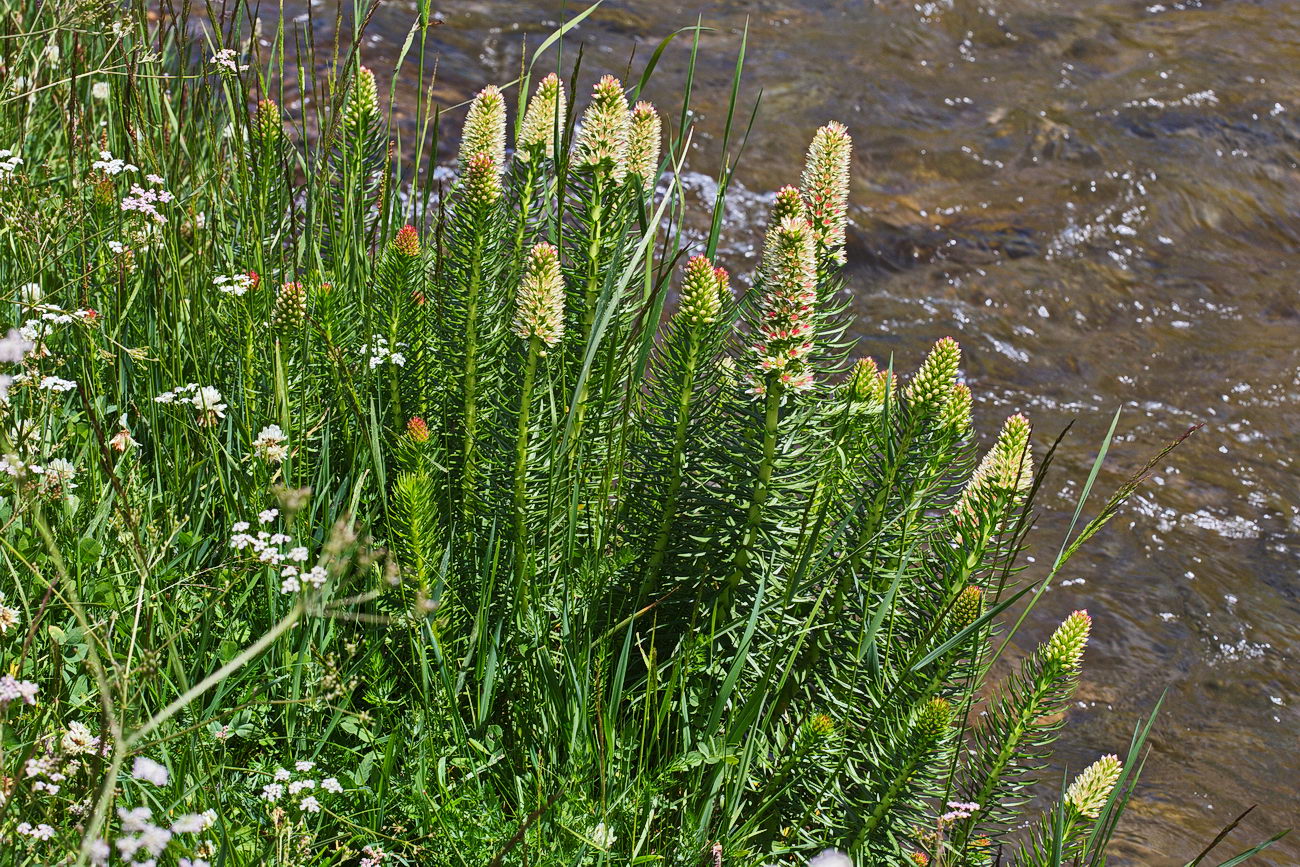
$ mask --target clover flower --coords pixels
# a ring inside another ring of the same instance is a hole
[[[132,769],[132,777],[141,780],[148,782],[158,787],[166,787],[169,782],[169,773],[166,767],[157,761],[144,756],[139,756],[135,759]]]
[[[837,122],[831,122],[818,129],[808,149],[805,167],[800,180],[803,195],[821,254],[837,264],[845,264],[844,252],[849,176],[852,141],[845,126]]]
[[[58,496],[76,489],[77,485],[72,480],[77,475],[77,469],[72,463],[62,458],[54,458],[46,463],[41,481],[41,487],[44,492],[52,495]]]
[[[775,374],[776,381],[792,391],[808,389],[812,383],[812,374],[806,363],[813,346],[816,287],[815,252],[812,228],[807,220],[787,216],[770,234],[761,269],[763,282],[759,305],[759,321],[753,349],[758,359],[758,375],[753,377],[752,394],[765,395],[770,374]]]
[[[0,177],[13,174],[19,165],[23,164],[24,160],[11,149],[0,149]]]
[[[223,396],[219,390],[211,386],[204,386],[195,390],[190,400],[199,413],[199,424],[205,426],[214,426],[218,420],[225,417],[226,404],[222,402]]]
[[[591,102],[584,113],[575,148],[576,165],[597,171],[609,173],[614,181],[621,181],[627,169],[629,113],[627,102],[621,82],[612,75],[605,75],[594,87]]]
[[[287,438],[278,425],[274,424],[263,427],[252,444],[255,455],[270,463],[281,463],[288,455]]]
[[[100,738],[93,736],[88,726],[78,721],[70,722],[60,742],[63,752],[69,755],[76,755],[91,754],[99,748],[101,742]]]
[[[39,690],[39,686],[31,681],[21,681],[8,674],[0,676],[0,707],[4,707],[13,702],[21,700],[24,705],[34,705],[36,695]]]
[[[662,121],[651,102],[639,101],[632,110],[629,120],[628,131],[628,142],[626,162],[628,176],[641,180],[644,189],[650,189],[653,185],[658,168],[662,138]]]
[[[529,250],[516,296],[516,311],[511,326],[513,333],[523,340],[538,339],[548,348],[554,347],[563,338],[565,290],[557,249],[549,243],[538,243]]]
[[[678,314],[688,326],[694,326],[714,323],[719,315],[724,293],[728,291],[729,277],[724,269],[714,267],[708,258],[702,255],[696,255],[687,262],[681,293]]]
[[[4,594],[0,592],[0,635],[7,633],[11,629],[18,625],[20,618],[20,612],[16,608],[3,604]]]
[[[1077,776],[1066,792],[1065,800],[1081,814],[1091,819],[1098,818],[1118,780],[1122,771],[1122,764],[1115,755],[1106,755],[1096,761]]]
[[[506,150],[506,108],[503,94],[494,84],[481,89],[471,103],[464,126],[459,154],[462,171],[467,170],[472,160],[482,154],[486,154],[498,172],[504,170]]]
[[[533,150],[544,149],[546,159],[554,159],[555,126],[565,124],[566,96],[559,76],[552,72],[540,81],[526,108],[517,141],[516,158],[526,162],[531,159]]]

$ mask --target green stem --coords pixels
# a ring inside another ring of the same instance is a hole
[[[474,483],[474,470],[477,415],[477,384],[479,298],[482,275],[482,263],[483,243],[481,237],[476,240],[472,253],[470,282],[467,295],[466,330],[466,354],[464,380],[464,436],[462,450],[462,508],[468,513],[471,494]]]
[[[906,784],[912,778],[925,755],[924,748],[915,747],[908,753],[907,760],[894,777],[887,791],[881,798],[857,835],[855,841],[855,848],[863,843],[884,818]]]
[[[763,452],[753,496],[748,511],[742,540],[734,560],[732,573],[727,580],[727,592],[728,598],[742,578],[748,565],[769,495],[771,479],[774,471],[782,387],[774,373],[767,374]]]
[[[536,177],[537,168],[535,162],[530,161],[527,166],[521,200],[521,211],[514,246],[514,258],[510,261],[517,262],[521,261],[524,240],[527,229]]]
[[[522,583],[527,582],[527,546],[526,542],[527,526],[527,466],[531,404],[540,343],[539,337],[534,336],[529,339],[528,351],[520,400],[516,441],[516,459],[514,477],[514,514],[516,545],[517,579]]]
[[[961,844],[955,848],[963,853],[978,822],[990,812],[989,800],[992,796],[1031,722],[1043,714],[1042,702],[1054,684],[1054,679],[1045,672],[1039,672],[1032,691],[1020,708],[1020,712],[1003,743],[980,788],[972,800],[979,805],[978,811],[963,821],[957,837]]]
[[[677,404],[677,413],[666,499],[659,523],[650,561],[647,566],[640,594],[642,598],[651,588],[661,569],[666,553],[680,495],[685,459],[685,448],[690,418],[690,409],[694,392],[695,372],[698,360],[699,342],[697,332],[693,329],[687,334],[688,351]]]

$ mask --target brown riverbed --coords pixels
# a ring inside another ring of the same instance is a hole
[[[1042,635],[1071,608],[1087,607],[1096,620],[1085,683],[1060,743],[1052,777],[1127,746],[1134,724],[1169,690],[1140,795],[1120,831],[1115,864],[1182,865],[1244,807],[1261,805],[1233,839],[1238,849],[1300,819],[1300,672],[1300,431],[1300,5],[1294,2],[1022,0],[922,2],[611,2],[574,30],[565,51],[585,41],[584,78],[641,67],[661,38],[702,16],[706,25],[693,105],[699,133],[684,180],[703,193],[716,166],[732,64],[749,21],[743,108],[763,93],[759,117],[738,175],[722,258],[735,272],[750,270],[769,191],[795,180],[808,137],[827,118],[845,121],[856,140],[849,277],[864,351],[912,369],[932,341],[949,333],[960,339],[984,434],[1013,410],[1031,414],[1041,443],[1075,420],[1050,481],[1035,556],[1039,565],[1053,556],[1113,412],[1121,406],[1120,435],[1097,485],[1107,493],[1193,423],[1207,425],[1158,467],[1149,486],[1076,560],[1030,618],[1025,635]],[[436,96],[446,106],[517,74],[524,39],[531,48],[583,3],[463,1],[443,6],[425,56],[440,67]],[[363,60],[385,78],[411,26],[413,3],[382,3],[363,40]],[[666,52],[646,95],[677,116],[690,42],[681,38]],[[1254,864],[1300,865],[1300,839],[1284,840]],[[409,112],[417,91],[414,48],[399,76],[398,99]],[[318,36],[332,37],[333,7],[317,6]]]

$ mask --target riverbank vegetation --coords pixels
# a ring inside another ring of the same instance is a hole
[[[192,18],[83,2],[2,5],[0,293],[7,313],[0,434],[0,827],[9,864],[793,864],[834,846],[861,864],[1098,864],[1138,776],[1148,726],[1068,779],[1054,807],[1031,809],[1086,658],[1090,616],[1066,611],[1051,635],[1017,635],[1015,618],[1122,504],[1130,485],[1077,527],[1047,575],[1021,580],[1036,491],[1052,455],[1024,415],[975,419],[957,342],[942,337],[924,359],[897,358],[849,340],[843,266],[852,133],[835,121],[820,128],[773,202],[758,269],[737,275],[717,256],[728,169],[704,238],[688,233],[678,176],[693,133],[686,104],[665,110],[640,99],[641,83],[555,72],[555,39],[539,47],[521,78],[444,114],[421,104],[402,127],[393,120],[391,83],[349,43],[316,47],[285,20],[250,37],[247,9]],[[462,127],[455,167],[436,171],[439,132]],[[432,15],[422,5],[408,46],[421,58]],[[738,153],[743,132],[737,115],[722,149]],[[1010,664],[1011,638],[1031,651]]]

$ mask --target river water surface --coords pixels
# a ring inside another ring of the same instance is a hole
[[[1020,0],[897,2],[609,0],[571,33],[565,51],[586,43],[582,92],[599,73],[639,71],[661,38],[704,15],[694,103],[698,146],[682,179],[702,196],[716,167],[732,66],[748,21],[743,112],[762,96],[758,120],[741,163],[720,258],[734,272],[752,271],[769,191],[796,180],[806,142],[819,123],[839,118],[855,136],[849,278],[864,351],[913,370],[932,341],[949,333],[961,341],[981,432],[990,437],[1004,415],[1023,409],[1035,421],[1040,447],[1074,419],[1044,499],[1035,559],[1051,561],[1114,410],[1124,411],[1098,491],[1112,491],[1166,443],[1201,421],[1206,426],[1162,463],[1134,503],[1080,554],[1031,616],[1024,635],[1041,637],[1071,608],[1086,607],[1095,619],[1084,682],[1057,750],[1052,780],[1106,752],[1125,752],[1134,725],[1168,689],[1139,798],[1119,831],[1115,864],[1182,865],[1244,808],[1261,805],[1232,839],[1239,849],[1300,821],[1300,466],[1300,2]],[[446,106],[518,75],[522,45],[535,46],[582,4],[462,1],[442,8],[425,57],[438,63],[437,99]],[[382,2],[363,41],[363,61],[377,71],[391,69],[414,18],[412,3]],[[690,40],[680,37],[665,53],[646,94],[675,119],[680,108]],[[1300,865],[1300,839],[1286,839],[1253,863]],[[409,108],[417,91],[413,50],[399,79],[398,98]],[[327,1],[315,10],[326,38],[335,13]]]

